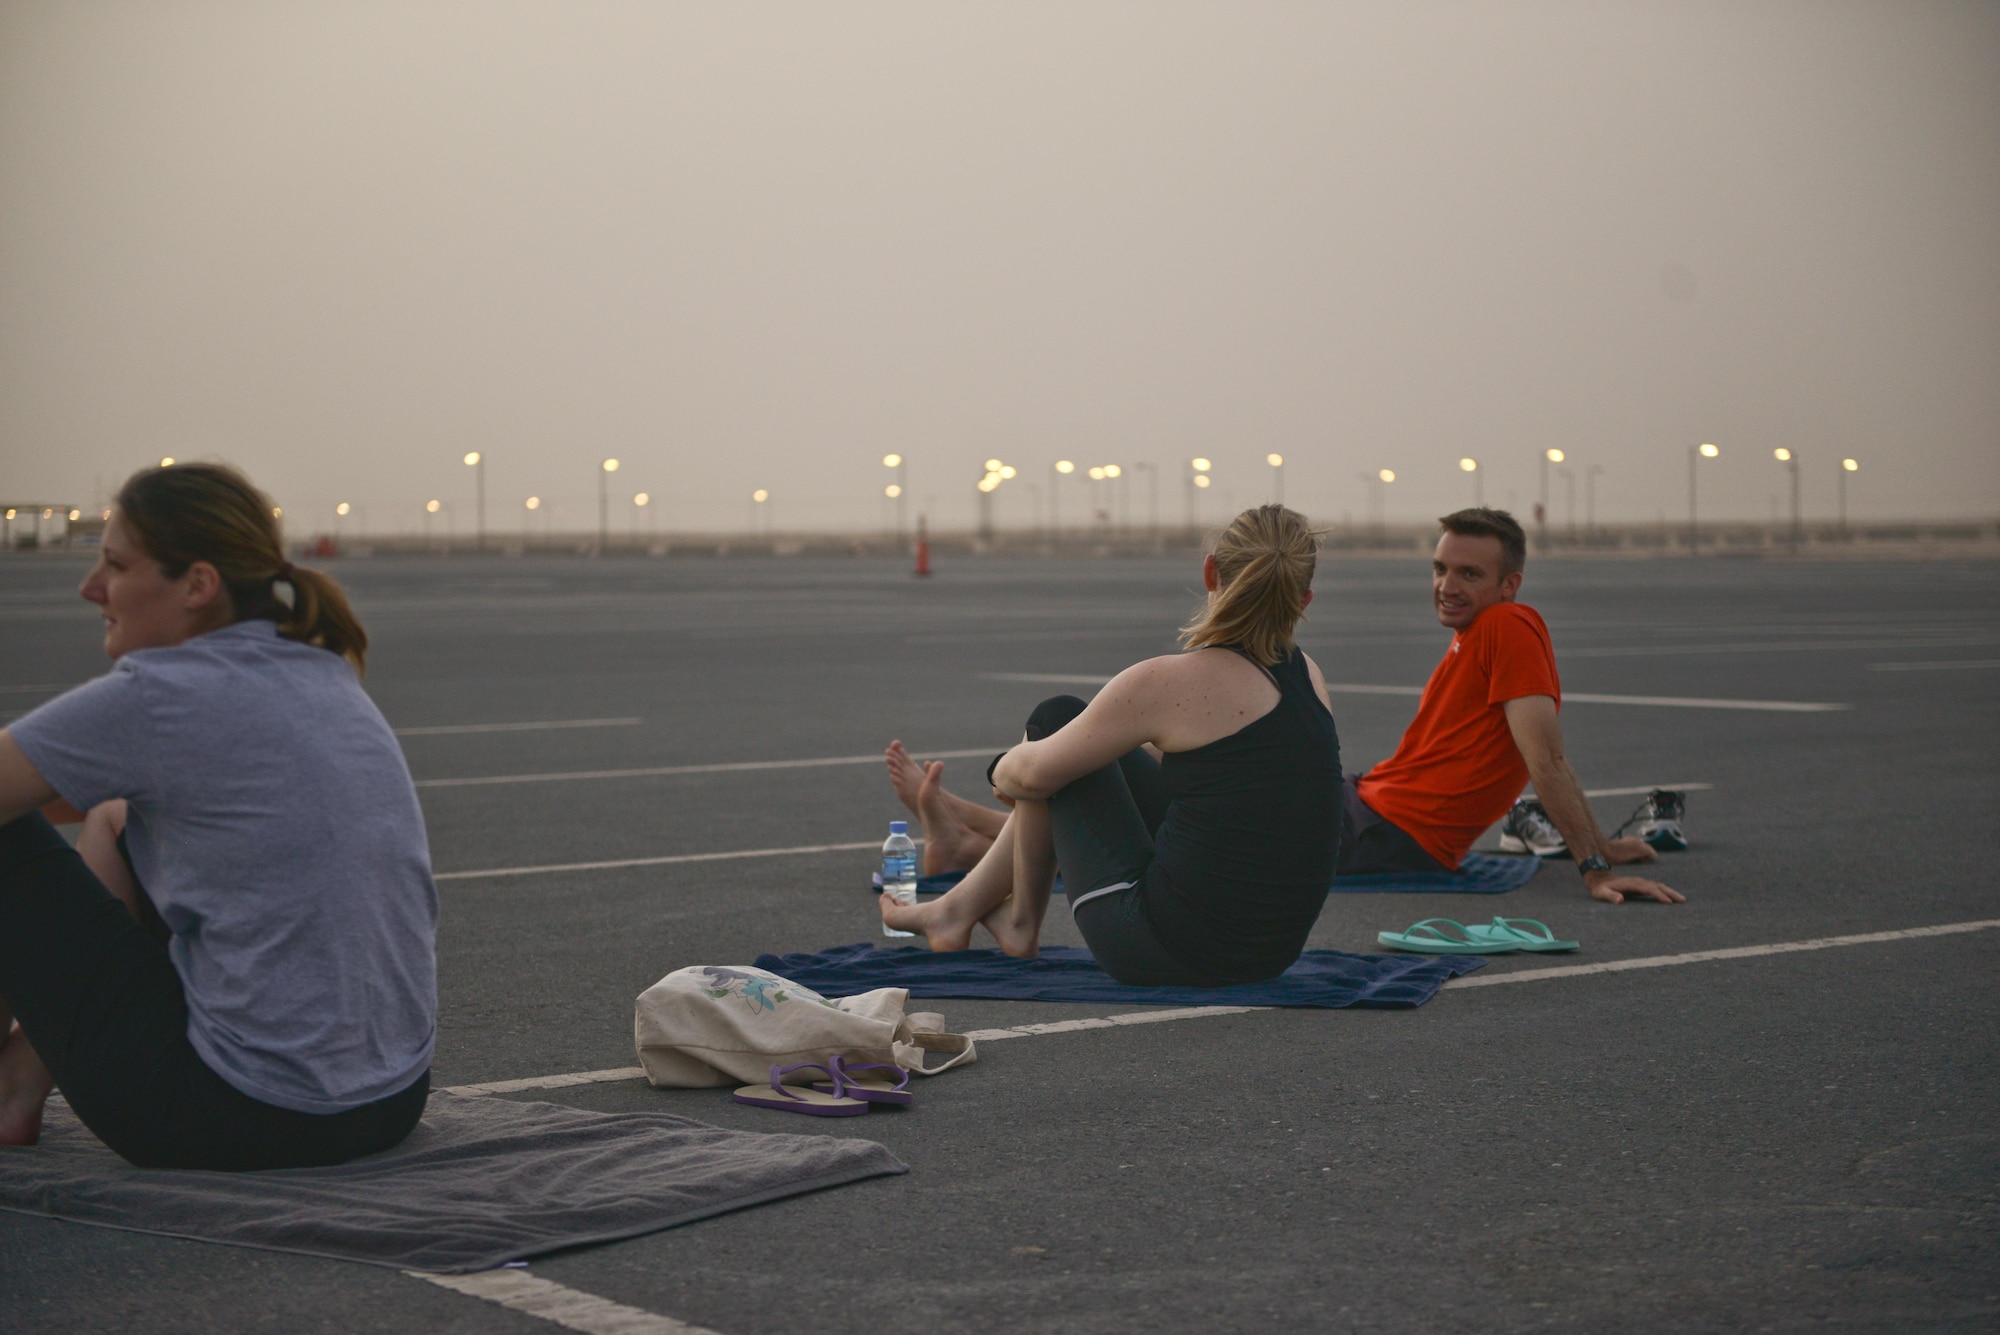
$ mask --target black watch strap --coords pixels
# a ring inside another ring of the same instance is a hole
[[[1610,871],[1610,865],[1603,855],[1593,855],[1577,863],[1578,872],[1583,877],[1595,871]]]

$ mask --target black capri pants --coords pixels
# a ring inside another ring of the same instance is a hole
[[[1117,982],[1137,986],[1220,986],[1182,963],[1158,934],[1144,906],[1145,882],[1152,872],[1156,835],[1169,805],[1159,762],[1141,747],[1070,783],[1051,797],[1048,803],[1057,862],[1073,917],[1095,960]],[[1037,741],[1053,734],[1083,711],[1086,702],[1071,695],[1044,700],[1030,715],[1024,736]]]
[[[66,840],[38,813],[0,827],[0,992],[77,1117],[108,1146],[138,1167],[233,1171],[326,1166],[385,1150],[403,1141],[421,1117],[429,1089],[428,1071],[403,1092],[336,1114],[307,1114],[269,1105],[236,1089],[207,1067],[188,1039],[184,986],[162,942],[149,933],[101,883]]]

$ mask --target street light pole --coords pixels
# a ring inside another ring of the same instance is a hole
[[[1159,479],[1159,470],[1155,464],[1141,461],[1133,465],[1133,470],[1144,470],[1148,477],[1149,489],[1149,542],[1157,547],[1160,541],[1159,495],[1158,485]]]
[[[1470,457],[1462,457],[1459,462],[1459,466],[1462,471],[1472,474],[1475,487],[1475,506],[1483,506],[1483,479],[1480,473],[1478,461]]]
[[[1858,472],[1858,461],[1850,457],[1841,459],[1841,469],[1838,475],[1838,507],[1839,533],[1843,542],[1848,537],[1847,514],[1847,479],[1849,474]]]
[[[475,470],[476,507],[476,549],[482,552],[485,548],[485,511],[484,458],[480,451],[471,451],[464,456],[464,463]]]
[[[1266,462],[1273,469],[1274,477],[1274,504],[1283,505],[1284,477],[1284,455],[1274,452],[1267,454]]]
[[[1586,540],[1595,543],[1597,535],[1595,520],[1595,479],[1603,470],[1602,466],[1594,463],[1586,467]]]
[[[1549,486],[1549,464],[1554,463],[1561,464],[1566,456],[1560,448],[1547,448],[1542,452],[1539,471],[1540,489],[1539,503],[1536,510],[1537,534],[1539,545],[1545,552],[1548,544],[1547,531],[1547,516],[1550,499]]]
[[[905,512],[907,489],[905,484],[904,457],[898,453],[889,453],[883,457],[882,463],[885,467],[894,470],[894,480],[885,491],[895,503],[897,545],[899,551],[907,550],[908,545],[905,526]]]
[[[1690,555],[1698,555],[1698,526],[1697,493],[1698,461],[1702,458],[1716,458],[1719,454],[1719,448],[1711,443],[1704,443],[1697,446],[1691,446],[1689,454],[1689,528],[1688,539]]]
[[[1790,483],[1791,521],[1788,545],[1793,554],[1797,554],[1802,544],[1802,532],[1800,498],[1799,460],[1792,450],[1780,446],[1773,451],[1774,458],[1787,467]]]
[[[600,491],[600,542],[597,555],[602,556],[608,553],[609,540],[608,517],[608,479],[610,474],[616,472],[621,464],[617,458],[606,458],[601,462],[599,475]]]

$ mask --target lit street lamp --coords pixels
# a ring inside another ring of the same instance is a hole
[[[1547,547],[1547,513],[1550,499],[1549,490],[1549,463],[1563,463],[1565,453],[1560,448],[1548,448],[1542,454],[1539,465],[1540,495],[1536,510],[1537,534],[1538,543],[1544,551]]]
[[[1073,461],[1066,459],[1060,459],[1053,464],[1049,490],[1050,502],[1050,527],[1052,536],[1059,535],[1060,529],[1058,497],[1060,493],[1060,484],[1061,479],[1074,473],[1076,467]]]
[[[601,461],[599,476],[600,489],[600,541],[597,555],[602,556],[608,552],[608,479],[610,474],[616,472],[621,464],[617,458],[607,458]]]
[[[750,497],[752,504],[751,516],[753,532],[768,532],[768,511],[762,509],[770,499],[770,492],[762,487],[753,490]]]
[[[1856,459],[1849,457],[1841,459],[1841,469],[1838,475],[1838,511],[1839,531],[1843,541],[1847,536],[1847,475],[1858,472],[1859,465]]]
[[[1475,506],[1483,506],[1483,478],[1480,473],[1477,460],[1470,457],[1462,457],[1459,461],[1459,466],[1462,471],[1473,475],[1475,490]]]
[[[1773,450],[1775,460],[1785,465],[1789,475],[1790,487],[1791,521],[1789,544],[1791,551],[1795,554],[1800,550],[1802,543],[1802,528],[1799,460],[1793,451],[1783,446]]]
[[[651,499],[649,493],[641,491],[635,494],[633,498],[634,509],[633,520],[633,527],[635,538],[639,535],[641,525],[641,519],[646,516],[648,507]]]
[[[540,496],[529,496],[524,503],[523,534],[524,545],[531,537],[531,522],[535,512],[541,508],[542,502]]]
[[[893,452],[883,456],[882,463],[884,467],[894,471],[894,479],[885,489],[884,495],[895,502],[896,534],[899,551],[908,548],[905,532],[905,461],[902,455]]]
[[[1274,484],[1273,503],[1283,505],[1284,471],[1284,455],[1274,452],[1266,455],[1266,462],[1274,471]]]
[[[1701,458],[1713,459],[1719,456],[1719,448],[1710,442],[1691,448],[1689,456],[1689,530],[1688,539],[1690,555],[1698,554],[1697,495],[1698,463]]]
[[[1190,471],[1187,476],[1186,499],[1187,515],[1186,520],[1188,529],[1191,533],[1198,528],[1198,492],[1209,487],[1211,483],[1209,472],[1212,466],[1211,460],[1205,457],[1196,457],[1190,460]]]
[[[476,450],[464,455],[463,463],[475,470],[476,501],[476,549],[483,551],[485,547],[485,508],[484,461],[483,455]]]
[[[1397,479],[1395,471],[1385,468],[1370,474],[1362,474],[1363,480],[1371,486],[1373,542],[1379,546],[1385,539],[1386,519],[1386,487]]]

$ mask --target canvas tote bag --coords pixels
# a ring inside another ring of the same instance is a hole
[[[635,1048],[649,1082],[656,1087],[701,1087],[766,1082],[772,1065],[825,1061],[836,1054],[848,1061],[892,1063],[918,1074],[932,1075],[976,1059],[976,1047],[969,1037],[945,1032],[941,1014],[905,1013],[907,989],[884,988],[832,1001],[774,974],[751,966],[707,966],[688,967],[671,973],[639,995],[635,1005]],[[800,1084],[824,1076],[817,1071],[801,1071],[788,1078]],[[939,1065],[925,1066],[927,1051],[953,1054]]]

